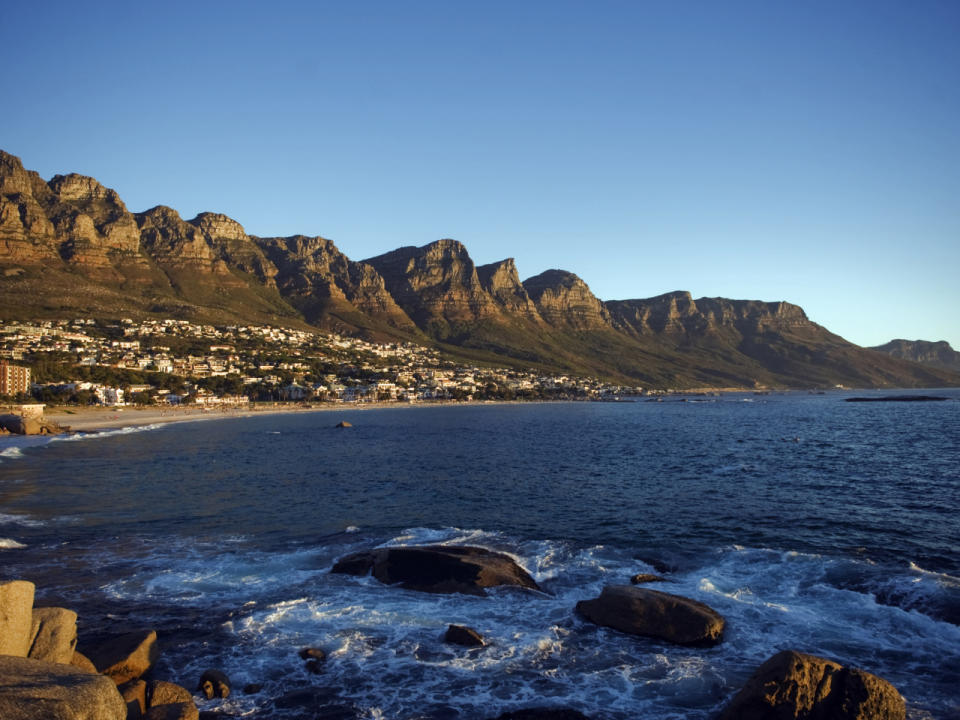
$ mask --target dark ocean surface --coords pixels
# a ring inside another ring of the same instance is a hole
[[[847,403],[844,394],[735,395],[632,403],[576,403],[351,410],[193,422],[69,437],[0,439],[0,579],[30,579],[38,585],[37,604],[71,607],[80,613],[80,645],[129,627],[155,627],[164,651],[155,675],[193,688],[203,670],[217,666],[233,678],[232,698],[198,704],[248,718],[433,718],[479,720],[525,706],[567,706],[598,720],[712,718],[761,661],[785,647],[823,655],[886,677],[907,697],[909,718],[960,718],[960,391],[942,390],[946,403]],[[335,559],[349,552],[379,545],[429,543],[477,544],[513,555],[547,591],[542,594],[495,589],[487,598],[427,595],[385,586],[371,579],[328,574]],[[692,597],[717,609],[729,621],[724,643],[712,649],[689,649],[597,628],[574,614],[575,603],[639,572],[662,572],[672,581],[656,588]],[[491,644],[471,651],[441,642],[449,622],[476,627]],[[321,675],[307,673],[296,651],[306,645],[321,647],[330,656]],[[239,692],[246,683],[263,683],[258,695]],[[340,419],[355,427],[333,429]]]

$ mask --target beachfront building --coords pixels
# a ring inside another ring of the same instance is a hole
[[[0,364],[0,395],[7,395],[12,396],[29,393],[31,389],[31,372],[30,368],[11,364],[4,362]]]

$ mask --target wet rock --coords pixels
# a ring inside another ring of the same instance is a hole
[[[856,669],[849,669],[835,662],[815,656],[787,650],[774,655],[761,665],[724,710],[719,720],[903,720],[906,716],[904,699],[890,683],[872,674]]]
[[[193,703],[193,698],[190,691],[176,684],[166,681],[152,680],[147,685],[147,690],[148,706],[182,703]]]
[[[198,684],[198,688],[208,700],[215,697],[224,698],[229,697],[231,689],[231,683],[229,677],[221,671],[216,669],[209,669],[203,673]]]
[[[32,637],[33,620],[32,611],[35,587],[32,582],[17,580],[0,583],[0,654],[26,658],[29,651]]]
[[[334,427],[339,428],[348,428],[353,427],[351,423],[347,421],[341,421]]]
[[[598,598],[577,603],[576,610],[592,622],[627,633],[656,638],[683,645],[707,646],[720,643],[726,621],[715,611],[705,604],[684,597],[633,586],[606,586]]]
[[[304,666],[306,670],[312,674],[320,674],[323,670],[323,665],[319,661],[315,660],[309,660]]]
[[[77,614],[73,611],[62,608],[35,608],[32,612],[32,641],[28,657],[55,663],[70,664],[74,655],[77,638]]]
[[[463,626],[450,624],[444,636],[444,641],[448,643],[455,644],[467,647],[481,647],[486,644],[481,634],[471,628]]]
[[[405,589],[436,593],[460,593],[474,595],[485,595],[484,588],[498,586],[514,586],[532,589],[540,589],[532,577],[508,556],[482,548],[466,546],[414,546],[380,548],[348,555],[334,565],[332,572],[359,575],[370,573],[378,580],[386,584],[396,584]]]
[[[249,683],[244,686],[242,690],[245,695],[250,695],[260,693],[263,687],[262,684],[256,683]]]
[[[0,656],[0,718],[12,720],[126,720],[128,708],[113,682],[107,677],[86,673],[68,665],[10,656]]]
[[[186,702],[155,705],[149,708],[144,716],[144,720],[199,720],[199,712],[195,704],[192,702]]]
[[[93,663],[85,655],[75,650],[74,652],[69,664],[70,664],[80,670],[90,673],[97,673],[97,670]]]
[[[300,658],[304,660],[314,659],[322,662],[326,660],[326,652],[319,648],[306,647],[308,648],[302,648],[298,653]]]
[[[140,677],[148,671],[158,657],[157,638],[156,632],[152,630],[142,630],[125,633],[108,640],[93,648],[86,648],[86,654],[94,665],[98,672],[111,678],[118,685]]]
[[[130,681],[118,686],[118,690],[127,706],[127,720],[136,720],[142,717],[146,711],[148,706],[147,699],[147,682],[138,679]]]
[[[529,708],[512,711],[509,711],[498,716],[495,720],[589,720],[591,719],[578,711],[568,708]]]
[[[648,573],[640,573],[630,577],[630,581],[633,585],[661,582],[669,582],[669,580],[659,575]]]

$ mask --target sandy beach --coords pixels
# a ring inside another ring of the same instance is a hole
[[[204,408],[196,406],[168,407],[126,407],[120,408],[98,407],[52,406],[45,408],[44,415],[45,419],[56,423],[65,429],[85,432],[109,429],[178,422],[212,420],[277,414],[322,412],[331,413],[389,408],[408,409],[422,407],[484,405],[494,404],[490,401],[433,401],[421,403],[318,403],[310,405],[275,403],[262,403],[234,408]],[[528,404],[540,401],[499,401],[496,404]]]
[[[178,422],[211,420],[269,414],[316,412],[330,412],[378,407],[404,407],[394,404],[334,405],[314,405],[310,406],[274,404],[267,404],[225,409],[210,409],[193,406],[173,408],[143,407],[106,408],[102,407],[47,407],[44,413],[46,420],[54,422],[66,429],[85,432],[108,429]]]

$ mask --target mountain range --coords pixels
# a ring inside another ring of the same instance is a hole
[[[408,341],[437,346],[458,359],[588,375],[654,388],[729,387],[907,387],[960,385],[956,367],[926,365],[879,350],[858,347],[809,320],[801,307],[784,302],[698,298],[683,290],[645,299],[600,301],[577,274],[553,268],[522,281],[512,258],[477,267],[460,241],[445,238],[419,247],[404,247],[361,261],[350,260],[329,238],[300,236],[266,237],[249,236],[238,222],[220,213],[204,212],[186,221],[172,208],[160,205],[140,213],[129,212],[117,192],[82,174],[57,175],[47,182],[12,155],[0,150],[0,317],[4,320],[84,317],[107,318],[173,317],[216,324],[267,323],[323,329],[385,341]]]

